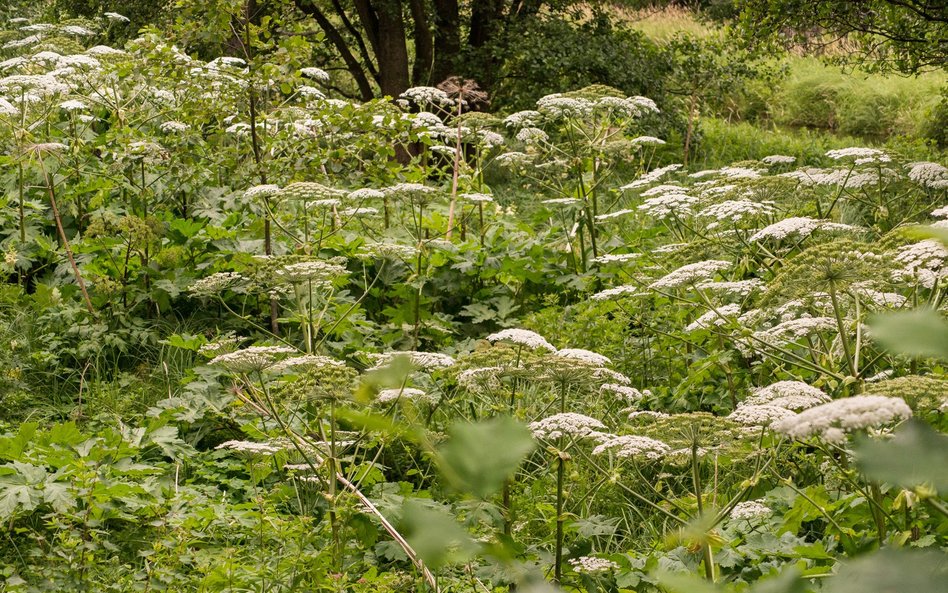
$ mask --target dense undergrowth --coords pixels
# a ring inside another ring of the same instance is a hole
[[[704,117],[689,167],[681,165],[681,128],[669,125],[662,104],[600,85],[543,97],[531,109],[503,115],[466,111],[478,91],[462,81],[362,104],[328,97],[332,76],[286,52],[259,60],[194,58],[152,33],[120,49],[102,45],[94,23],[11,23],[1,42],[0,113],[3,285],[0,295],[0,521],[0,573],[3,591],[574,591],[828,591],[944,590],[947,523],[945,293],[948,174],[943,155],[925,141],[894,138],[871,148],[849,138],[819,133],[776,131]]]

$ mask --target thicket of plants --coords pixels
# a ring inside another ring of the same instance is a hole
[[[101,43],[125,18],[110,12],[97,21],[30,22],[12,17],[0,37],[0,186],[3,190],[0,386],[0,571],[4,591],[754,591],[944,591],[947,517],[945,280],[948,275],[948,168],[924,145],[852,146],[795,140],[793,154],[773,153],[766,137],[734,163],[698,144],[687,167],[663,136],[689,137],[714,84],[752,75],[741,60],[720,60],[683,41],[676,50],[695,77],[671,93],[686,98],[684,113],[670,119],[666,103],[597,84],[543,96],[527,109],[500,114],[472,110],[486,99],[473,82],[457,78],[366,103],[333,98],[333,75],[305,61],[310,48],[291,40],[275,47],[248,23],[243,56],[199,60],[151,31],[118,48]]]

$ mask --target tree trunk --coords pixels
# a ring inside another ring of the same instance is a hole
[[[305,14],[313,18],[339,53],[350,73],[358,86],[361,99],[365,101],[371,100],[375,95],[374,91],[362,66],[350,50],[343,36],[332,24],[319,8],[313,4],[311,0],[295,0],[297,8]]]
[[[432,81],[436,83],[443,81],[456,73],[456,62],[461,50],[460,20],[458,0],[434,0],[435,11],[434,20],[434,62],[432,72]]]
[[[426,6],[425,0],[408,0],[413,24],[413,32],[415,52],[415,58],[412,68],[412,86],[431,86],[432,70],[434,50],[432,33],[429,26],[429,18]]]
[[[382,95],[396,97],[409,87],[409,67],[405,23],[402,13],[402,0],[355,0],[354,4],[378,62],[378,81]]]

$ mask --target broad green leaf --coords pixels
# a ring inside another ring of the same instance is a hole
[[[826,593],[943,593],[948,590],[948,564],[943,553],[931,551],[912,551],[888,548],[844,563],[837,575],[829,580],[823,590]]]
[[[409,500],[403,505],[401,527],[406,539],[421,559],[433,570],[450,563],[464,562],[472,557],[478,549],[478,545],[464,529],[445,511],[425,504],[417,500]]]
[[[497,492],[506,480],[514,474],[525,456],[535,448],[535,442],[526,426],[509,417],[500,417],[477,423],[456,423],[448,429],[449,440],[439,450],[439,468],[455,489],[482,498],[486,498]]]
[[[916,311],[899,312],[878,316],[869,322],[874,337],[887,348],[895,352],[910,356],[948,359],[948,323],[936,312],[928,310],[914,310]]]
[[[856,461],[861,470],[872,479],[889,482],[901,486],[909,488],[928,483],[941,493],[948,493],[948,437],[934,430],[926,424],[915,419],[905,423],[896,430],[893,439],[884,441],[865,439],[858,443],[855,450]]]

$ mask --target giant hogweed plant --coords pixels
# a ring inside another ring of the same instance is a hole
[[[943,216],[948,169],[934,163],[907,163],[874,148],[828,152],[826,169],[792,169],[793,159],[779,155],[692,174],[675,165],[652,169],[648,156],[660,139],[627,136],[654,104],[596,89],[541,99],[538,109],[507,118],[525,152],[502,156],[551,204],[517,203],[527,213],[562,212],[558,238],[513,218],[487,183],[487,167],[504,141],[492,119],[462,112],[473,90],[467,83],[409,90],[398,103],[327,100],[326,72],[297,63],[299,46],[268,54],[259,26],[236,16],[242,55],[202,62],[149,34],[121,50],[78,43],[95,35],[72,27],[24,25],[5,46],[0,114],[12,157],[6,180],[15,205],[5,263],[24,286],[59,261],[62,290],[89,282],[88,294],[77,297],[98,316],[117,318],[109,306],[160,318],[176,308],[194,313],[199,333],[171,336],[167,342],[202,357],[149,413],[155,423],[89,437],[63,424],[37,440],[30,427],[3,441],[2,513],[16,528],[5,576],[16,587],[89,587],[121,578],[138,586],[203,590],[392,587],[481,590],[548,579],[573,589],[668,588],[659,566],[742,587],[792,559],[812,578],[827,578],[833,555],[885,544],[936,545],[944,516],[940,477],[896,471],[885,452],[940,440],[905,420],[914,415],[938,421],[945,409],[936,362],[898,357],[865,324],[871,313],[902,308],[941,309],[947,252],[939,242],[910,236],[901,226]],[[579,330],[567,341],[562,314],[550,339],[528,330],[481,331],[515,324],[513,314],[530,306],[531,290],[549,290],[558,307],[571,293],[544,287],[587,272],[591,261],[597,283],[619,283],[578,304],[649,339],[631,350]],[[149,535],[106,562],[112,532],[147,521]],[[727,399],[707,404],[694,395],[703,383],[717,381],[719,369]],[[643,173],[614,191],[620,163],[632,161]],[[564,240],[573,261],[567,274],[554,244]],[[58,561],[39,564],[55,532]],[[214,452],[193,453],[178,441],[178,434]],[[945,355],[931,340],[923,356]],[[381,568],[398,577],[373,582]]]

